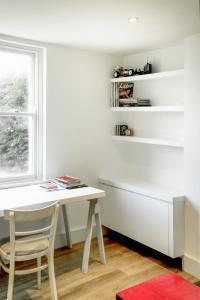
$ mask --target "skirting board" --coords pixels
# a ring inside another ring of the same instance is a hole
[[[71,234],[72,244],[76,244],[77,243],[82,242],[86,239],[85,238],[86,227],[78,227],[80,228],[75,228],[70,230]],[[55,243],[55,249],[57,249],[65,246],[66,244],[66,237],[64,232],[60,233],[57,233]],[[95,226],[94,224],[93,229],[93,237],[96,237]],[[107,232],[106,228],[104,226],[102,227],[104,236]]]
[[[86,239],[85,238],[86,227],[83,226],[83,227],[71,229],[70,231],[71,233],[72,244],[76,244],[77,243],[82,242]],[[59,232],[56,234],[55,245],[55,249],[57,249],[65,246],[66,244],[66,237],[64,232],[60,233]],[[8,241],[8,237],[4,237],[0,239],[0,246]],[[102,227],[103,231],[103,235],[105,235],[107,234],[107,230],[103,225]],[[93,229],[93,237],[96,237],[95,226],[94,224]]]
[[[200,260],[198,260],[195,258],[189,255],[185,254],[183,258],[183,270],[198,278],[200,278]]]

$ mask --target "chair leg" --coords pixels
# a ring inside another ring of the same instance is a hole
[[[10,261],[9,273],[8,288],[7,296],[7,300],[11,300],[13,299],[13,295],[14,281],[15,264],[15,262],[14,261]]]
[[[49,273],[49,277],[51,292],[51,299],[53,300],[57,300],[57,292],[55,276],[54,265],[54,259],[53,254],[49,254],[48,257],[48,265]]]
[[[40,269],[37,273],[37,283],[38,289],[41,289],[41,271]],[[37,258],[37,267],[39,268],[41,265],[41,257]]]

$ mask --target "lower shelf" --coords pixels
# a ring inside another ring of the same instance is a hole
[[[183,142],[172,140],[158,139],[148,138],[144,138],[132,136],[117,136],[113,135],[111,139],[115,141],[126,142],[140,143],[149,144],[157,145],[168,146],[182,148],[184,148]]]

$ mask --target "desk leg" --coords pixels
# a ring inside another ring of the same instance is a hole
[[[68,248],[72,248],[71,236],[70,231],[68,216],[67,209],[66,205],[62,205],[62,211],[64,223],[66,236],[67,244]]]
[[[84,245],[83,259],[82,264],[82,272],[85,273],[88,271],[89,258],[92,235],[93,223],[93,217],[95,216],[96,225],[98,242],[99,252],[100,256],[100,260],[102,263],[106,263],[104,246],[102,230],[101,223],[100,214],[100,210],[98,205],[98,201],[97,199],[95,200],[90,200],[88,218],[86,232],[86,237]]]
[[[99,254],[101,263],[104,264],[106,264],[106,260],[105,253],[104,243],[102,229],[101,221],[100,212],[99,204],[97,202],[96,206],[95,217],[96,227],[96,231],[98,242]]]

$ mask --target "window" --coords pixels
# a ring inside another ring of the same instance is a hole
[[[42,71],[42,58],[43,50],[39,48],[35,48],[27,46],[5,43],[0,43],[0,184],[5,183],[9,183],[19,181],[29,181],[42,178],[43,174],[43,135],[43,103],[42,80],[43,76]]]

